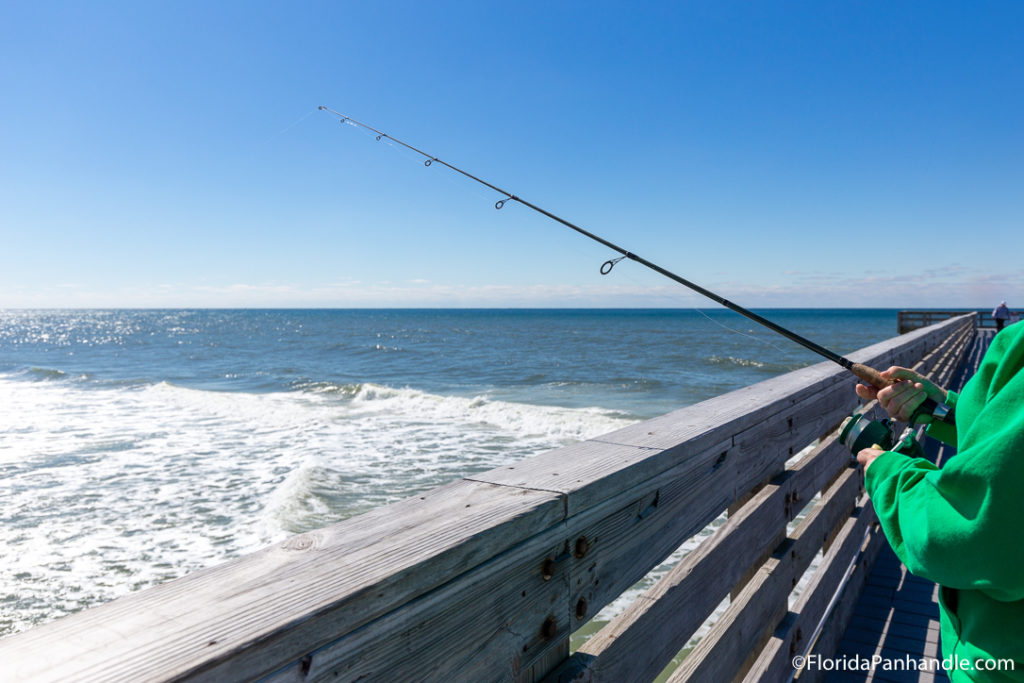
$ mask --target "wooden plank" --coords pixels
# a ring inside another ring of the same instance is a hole
[[[822,430],[823,425],[836,422],[848,409],[837,410],[821,395],[812,395],[792,409],[805,415],[802,420],[795,419],[779,434],[771,422],[753,426],[747,432],[736,437],[737,445],[720,453],[717,447],[634,489],[626,506],[603,504],[569,521],[570,526],[580,529],[580,536],[587,539],[590,549],[586,560],[573,575],[573,604],[586,603],[588,616],[595,613],[667,557],[681,542],[709,524],[738,496],[761,480],[765,471],[781,468],[790,453],[779,448],[779,443],[789,443],[793,432],[799,434],[797,443],[807,443]],[[637,514],[647,496],[661,501],[648,517]],[[728,454],[749,449],[759,457],[733,457]],[[597,520],[592,526],[576,525],[589,516]],[[848,453],[836,449],[835,456],[845,463]],[[829,418],[805,416],[814,412],[834,415]],[[609,515],[605,508],[620,507]]]
[[[864,591],[865,595],[871,592],[875,592],[885,595],[889,600],[896,599],[913,601],[927,604],[936,604],[938,591],[935,583],[921,580],[920,582],[912,581],[902,582],[902,577],[897,577],[885,584],[869,579]],[[918,578],[908,573],[907,577],[911,579]]]
[[[8,674],[19,680],[167,680],[227,668],[230,680],[257,678],[409,601],[509,548],[523,538],[562,522],[565,503],[555,494],[460,481],[323,529],[298,536],[265,550],[31,630],[0,640],[0,658]]]
[[[758,538],[768,538],[761,556],[756,558],[750,563],[746,574],[740,577],[735,581],[730,589],[729,598],[733,599],[737,597],[744,586],[753,576],[757,569],[768,557],[774,548],[785,539],[786,531],[784,524],[775,525],[775,537],[766,536],[770,531]],[[727,508],[727,514],[730,519],[736,516],[745,505],[772,480],[767,480],[739,498]]]
[[[921,639],[927,642],[938,643],[940,636],[940,627],[938,619],[931,619],[923,624],[923,629],[921,623],[909,624],[902,621],[881,619],[862,615],[855,612],[848,625],[844,637],[848,637],[851,633],[868,634],[870,638],[869,642],[877,642],[879,633],[886,629],[897,637]]]
[[[860,505],[857,510],[857,524],[844,524],[834,543],[824,556],[812,580],[793,606],[791,618],[786,620],[776,631],[772,639],[760,653],[757,660],[745,678],[748,683],[756,681],[777,681],[786,680],[792,672],[792,658],[806,648],[818,625],[825,615],[828,607],[851,567],[851,563],[861,551],[865,533],[874,521],[873,508]]]
[[[916,590],[910,587],[901,589],[897,586],[882,587],[869,584],[864,587],[862,598],[873,597],[886,601],[898,607],[906,605],[911,608],[920,609],[927,613],[938,613],[936,595],[935,584],[930,585],[927,590]]]
[[[830,658],[835,655],[844,630],[857,606],[857,601],[878,551],[887,544],[876,523],[872,527],[872,532],[864,543],[859,561],[850,577],[846,582],[838,599],[809,653],[819,654],[822,659]],[[801,683],[817,683],[824,679],[825,673],[822,669],[805,669],[800,676]],[[866,508],[872,504],[864,497],[860,505]]]
[[[952,372],[952,367],[956,363],[955,356],[965,348],[968,338],[972,335],[973,329],[966,327],[955,332],[939,346],[924,357],[917,365],[922,369],[918,371],[932,378],[934,372]]]
[[[776,478],[726,521],[724,525],[686,557],[620,615],[589,640],[553,680],[567,680],[584,677],[586,668],[608,680],[649,680],[658,674],[723,599],[745,570],[778,544],[771,541],[800,510],[800,502],[811,499],[836,472],[843,472],[849,461],[849,453],[831,437],[806,456],[791,470]]]
[[[925,357],[921,363],[923,367],[922,372],[941,385],[945,385],[960,364],[975,335],[974,328],[965,324],[961,329],[953,334],[936,349]]]
[[[926,657],[938,652],[939,642],[936,638],[930,639],[926,637],[930,631],[926,630],[919,634],[908,634],[905,625],[900,629],[889,629],[885,622],[881,622],[881,627],[874,631],[864,631],[861,627],[849,626],[844,633],[843,643],[854,642],[876,648],[881,645],[886,649],[899,651],[917,658]],[[841,642],[841,651],[846,649]]]
[[[826,534],[851,513],[855,505],[860,483],[856,470],[849,470],[804,519],[793,535],[764,566],[756,579],[750,582],[738,600],[731,603],[725,614],[668,680],[673,683],[684,681],[709,681],[716,682],[732,680],[765,629],[774,629],[777,623],[770,617],[785,612],[789,594],[818,551]],[[857,525],[856,518],[847,523]]]
[[[433,680],[505,680],[527,674],[532,664],[552,655],[559,661],[568,655],[568,637],[574,624],[567,609],[569,591],[563,534],[553,529],[506,552],[380,618],[305,656],[305,665],[300,661],[268,679],[264,683],[305,683],[310,681]],[[210,671],[209,680],[225,680],[233,671]],[[546,558],[554,560],[549,574],[544,571]]]

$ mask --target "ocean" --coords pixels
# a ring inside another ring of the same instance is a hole
[[[511,463],[574,441],[586,439],[817,362],[821,358],[727,310],[88,310],[0,311],[0,637],[258,549],[294,534],[335,522],[464,476]],[[760,309],[758,313],[842,355],[896,335],[895,310]]]

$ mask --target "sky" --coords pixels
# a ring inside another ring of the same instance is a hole
[[[1001,300],[1024,309],[1024,3],[738,0],[655,2],[452,2],[261,2],[64,2],[0,1],[0,308],[132,307],[712,307],[716,305],[638,264],[624,262],[602,277],[599,266],[615,253],[520,205],[493,209],[501,195],[316,109],[322,104],[397,137],[747,307],[991,308]]]

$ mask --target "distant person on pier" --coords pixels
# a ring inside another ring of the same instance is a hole
[[[992,312],[992,316],[995,320],[997,329],[997,333],[1003,329],[1007,321],[1010,317],[1010,312],[1006,305],[1006,301],[1002,301]]]
[[[863,399],[876,398],[890,416],[903,421],[914,418],[916,424],[929,423],[928,434],[957,448],[957,453],[939,469],[928,460],[870,448],[859,452],[858,461],[865,466],[865,486],[886,536],[898,557],[912,573],[939,583],[943,661],[972,662],[981,659],[1001,668],[997,671],[955,669],[948,672],[952,681],[1024,681],[1024,542],[1022,538],[1024,506],[1024,325],[1012,325],[994,338],[977,371],[959,393],[947,391],[907,368],[893,367],[881,374],[897,383],[879,390],[858,384],[856,393]],[[932,419],[933,415],[914,415],[927,396],[954,411],[955,425]]]

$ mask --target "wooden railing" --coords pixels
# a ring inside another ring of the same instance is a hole
[[[997,328],[996,322],[989,311],[961,310],[904,310],[898,312],[898,332],[901,334],[934,324],[955,317],[967,315],[973,315],[975,320],[975,326],[979,328]],[[1018,311],[1010,311],[1011,320],[1019,320],[1022,314]]]
[[[880,538],[849,453],[835,441],[834,428],[857,405],[848,373],[823,362],[621,430],[450,484],[226,563],[0,641],[1,676],[17,680],[487,681],[650,680],[657,676],[726,597],[733,596],[726,611],[671,676],[671,680],[786,680],[793,652],[833,650]],[[958,318],[863,349],[850,357],[878,368],[916,363],[942,383],[973,335],[973,318]],[[570,655],[569,635],[727,509],[729,520],[624,612]],[[796,583],[821,549],[825,554],[792,607],[788,605]],[[784,464],[817,440],[816,446],[789,468]]]

